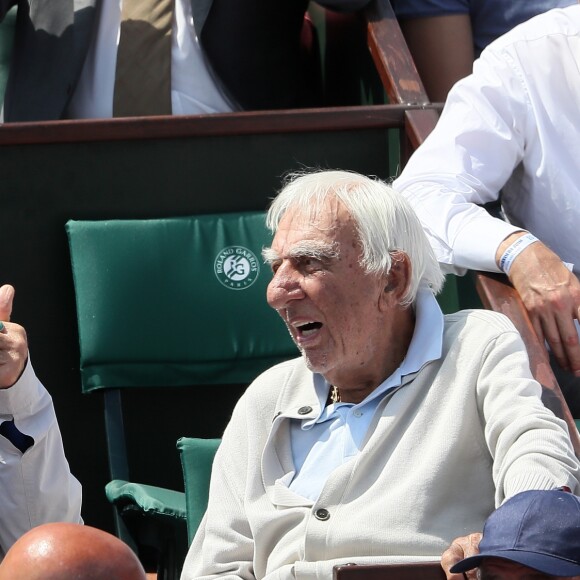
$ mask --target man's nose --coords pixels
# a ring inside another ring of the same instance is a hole
[[[300,299],[304,297],[304,293],[301,286],[300,277],[297,272],[290,267],[281,265],[274,274],[272,279],[267,288],[267,300],[269,305],[276,310],[284,309],[291,301]]]

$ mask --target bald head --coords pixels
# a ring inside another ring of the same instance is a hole
[[[118,538],[104,531],[88,526],[70,523],[49,523],[34,528],[25,534],[10,548],[0,566],[0,580],[146,580],[145,572],[134,552]]]

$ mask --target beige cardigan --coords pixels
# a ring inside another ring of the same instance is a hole
[[[527,357],[521,338],[506,317],[487,311],[466,311],[445,317],[442,359],[426,364],[419,373],[404,378],[404,384],[381,402],[360,454],[333,472],[315,505],[290,491],[280,480],[293,470],[289,436],[290,419],[316,416],[319,404],[313,388],[312,374],[300,358],[277,366],[262,374],[247,390],[236,407],[214,462],[208,510],[185,561],[182,580],[204,577],[242,578],[331,579],[333,565],[351,562],[365,563],[437,559],[454,537],[481,529],[486,516],[507,497],[522,490],[566,485],[578,492],[579,465],[569,442],[566,425],[540,403],[540,386],[531,378]],[[304,414],[304,407],[312,407],[312,412]]]

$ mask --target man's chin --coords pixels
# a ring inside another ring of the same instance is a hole
[[[324,375],[329,369],[328,360],[326,356],[316,356],[311,353],[309,353],[303,349],[300,349],[303,358],[307,367],[311,372]]]

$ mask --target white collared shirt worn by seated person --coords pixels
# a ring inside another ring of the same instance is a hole
[[[212,75],[205,58],[194,29],[191,0],[175,0],[175,6],[172,29],[171,98],[173,115],[185,115],[230,112],[236,108],[227,98]],[[75,119],[92,118],[112,118],[117,48],[119,43],[122,0],[104,0],[101,7],[97,32],[89,49],[78,84],[68,109],[68,116]]]
[[[297,494],[316,502],[325,483],[333,470],[358,454],[363,445],[375,414],[385,394],[400,386],[402,377],[418,372],[426,363],[440,358],[442,350],[443,314],[431,290],[421,289],[418,294],[415,308],[416,322],[414,333],[406,356],[399,368],[360,403],[335,403],[325,407],[330,386],[320,374],[314,376],[316,393],[319,399],[321,412],[316,419],[293,420],[291,427],[291,437],[292,455],[296,472],[290,472],[286,477],[291,480],[288,487]]]

